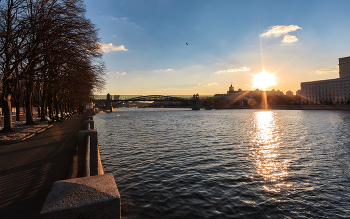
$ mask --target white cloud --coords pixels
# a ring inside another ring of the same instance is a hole
[[[200,83],[198,84],[197,87],[202,86],[209,86],[218,85],[218,83],[216,82],[212,83],[204,83],[206,84]]]
[[[126,75],[126,72],[121,72],[123,73],[117,72],[111,72],[113,71],[105,73],[108,75],[111,74],[122,75]]]
[[[125,17],[119,18],[111,16],[108,16],[108,19],[113,20],[126,20],[129,18]]]
[[[291,43],[299,41],[297,40],[299,39],[295,36],[289,35],[285,35],[283,40],[281,41],[285,43]]]
[[[155,72],[165,72],[176,71],[173,69],[157,69],[159,70],[155,70]]]
[[[337,68],[331,69],[321,69],[316,71],[317,74],[326,74],[335,72],[339,72],[339,66],[335,67]]]
[[[122,45],[118,46],[116,46],[111,43],[107,44],[103,43],[99,43],[101,47],[101,50],[106,53],[113,51],[128,51],[128,49],[124,49],[126,48]]]
[[[302,28],[296,25],[291,25],[287,26],[281,25],[277,25],[275,26],[274,26],[269,30],[261,35],[261,37],[270,37],[272,35],[276,36],[274,37],[279,37],[280,35],[287,34],[287,33],[295,31]]]
[[[238,68],[233,69],[221,70],[214,73],[218,74],[222,74],[235,72],[244,71],[250,71],[250,68],[248,67],[240,67]]]

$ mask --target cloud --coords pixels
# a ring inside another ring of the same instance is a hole
[[[302,28],[296,25],[291,25],[287,26],[281,25],[277,25],[275,26],[274,26],[269,30],[261,35],[261,37],[270,37],[272,35],[276,36],[274,37],[279,37],[280,35],[287,34],[287,33],[295,31]]]
[[[119,18],[111,16],[106,17],[111,20],[126,20],[129,18],[125,17]]]
[[[212,83],[208,83],[202,84],[204,83],[200,83],[195,87],[205,86],[209,86],[218,85],[218,83],[216,82]]]
[[[155,72],[165,72],[176,71],[173,69],[157,69],[159,70],[155,70]]]
[[[289,35],[285,35],[283,40],[281,41],[285,43],[291,43],[299,41],[297,40],[299,39],[295,36]]]
[[[118,46],[116,46],[111,43],[107,44],[103,43],[99,43],[101,47],[101,50],[106,53],[113,51],[128,51],[128,49],[124,49],[126,48],[122,45]]]
[[[111,74],[122,75],[126,75],[126,72],[118,73],[120,72],[109,72],[105,73],[108,75]]]
[[[238,68],[225,70],[221,70],[214,73],[218,74],[222,74],[235,72],[244,71],[250,71],[250,68],[248,67],[240,67]]]
[[[337,68],[331,69],[321,69],[316,71],[317,74],[326,74],[336,72],[340,71],[339,70],[339,66],[335,67]]]

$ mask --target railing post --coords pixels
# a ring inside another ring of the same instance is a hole
[[[92,129],[90,133],[90,174],[91,176],[98,175],[98,161],[99,163],[98,154],[99,156],[98,147],[98,135],[97,130],[93,129]]]
[[[90,135],[87,135],[86,138],[86,150],[85,159],[85,163],[84,167],[85,165],[84,175],[85,177],[89,177],[90,175],[90,147],[91,149],[90,144]]]
[[[87,158],[85,157],[87,153],[86,151],[87,149],[85,142],[86,142],[86,136],[89,135],[90,137],[90,159],[89,157],[90,163],[90,174],[91,176],[98,175],[98,148],[97,144],[98,140],[97,135],[97,130],[80,130],[78,135],[78,177],[84,177],[85,175],[85,165]]]
[[[87,124],[90,124],[89,129],[94,129],[94,121],[92,120],[84,120],[83,123],[83,127],[87,127]]]
[[[85,116],[85,120],[93,120],[93,116],[87,115]]]
[[[87,132],[85,132],[89,130],[80,130],[78,134],[78,166],[77,177],[83,177],[85,176],[85,172],[86,150],[86,140]]]

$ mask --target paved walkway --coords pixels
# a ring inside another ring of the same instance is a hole
[[[82,129],[83,116],[76,115],[69,118],[62,123],[56,123],[54,126],[35,136],[22,142],[10,145],[0,146],[0,218],[38,218],[42,206],[54,182],[60,180],[65,179],[68,174],[69,168],[69,163],[76,146],[78,139],[78,131]]]

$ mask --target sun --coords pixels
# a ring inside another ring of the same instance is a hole
[[[257,75],[254,75],[254,87],[261,88],[259,89],[266,90],[266,88],[270,86],[275,85],[275,79],[273,74],[267,73],[263,71],[263,72]]]

